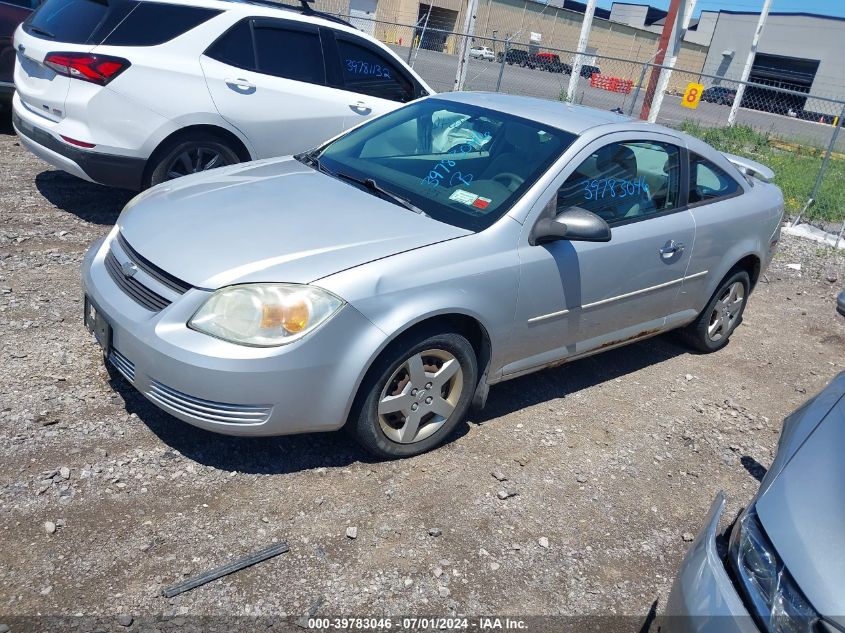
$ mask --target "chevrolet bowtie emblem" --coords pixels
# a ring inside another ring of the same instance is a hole
[[[134,276],[138,272],[138,267],[133,263],[129,261],[121,263],[120,267],[122,272],[125,277],[130,278]]]

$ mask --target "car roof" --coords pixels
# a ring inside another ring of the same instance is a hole
[[[651,131],[665,133],[682,140],[687,136],[674,130],[608,111],[570,103],[555,101],[533,97],[484,92],[454,92],[438,94],[432,98],[462,102],[528,119],[578,135],[598,126],[615,126],[614,131],[639,130],[647,129]]]
[[[370,40],[374,39],[340,18],[311,9],[313,12],[307,12],[298,4],[289,4],[267,0],[146,0],[163,2],[171,4],[196,7],[211,8],[226,12],[241,13],[245,15],[256,16],[278,17],[282,14],[285,18],[318,24],[335,29],[351,31]]]

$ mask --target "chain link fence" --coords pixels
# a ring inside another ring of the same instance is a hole
[[[773,168],[785,196],[788,212],[799,217],[812,208],[812,217],[840,221],[845,213],[845,134],[838,134],[845,115],[845,87],[837,94],[817,94],[779,85],[740,82],[689,68],[668,69],[641,58],[650,51],[637,50],[636,55],[617,56],[549,47],[531,41],[529,32],[469,36],[447,28],[432,9],[412,23],[391,22],[340,12],[331,12],[386,43],[438,92],[453,91],[459,86],[456,77],[464,47],[470,48],[463,90],[501,92],[575,103],[606,110],[614,110],[640,119],[649,117],[643,103],[651,103],[661,72],[671,71],[659,108],[651,113],[654,121],[700,136],[721,150],[748,156]],[[734,125],[729,127],[730,112],[738,99]]]

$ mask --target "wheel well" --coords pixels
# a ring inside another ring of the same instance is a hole
[[[155,162],[154,159],[171,143],[176,140],[187,137],[198,132],[216,136],[227,142],[236,152],[241,161],[247,161],[251,160],[251,156],[248,150],[242,141],[234,134],[224,128],[213,125],[192,125],[178,130],[174,132],[160,142],[147,161],[146,171],[148,171]],[[150,174],[145,173],[145,177]]]
[[[490,357],[490,341],[488,333],[482,324],[474,318],[465,314],[453,313],[433,316],[417,323],[402,332],[395,340],[411,336],[421,331],[434,332],[453,332],[464,335],[473,347],[479,364],[480,373],[482,374]]]
[[[754,255],[748,255],[740,260],[735,266],[734,268],[745,270],[749,274],[751,285],[751,291],[755,288],[757,282],[760,274],[761,266],[760,259]]]
[[[450,332],[461,334],[466,337],[474,349],[479,369],[479,382],[476,388],[476,396],[473,400],[483,406],[487,393],[486,375],[489,369],[489,363],[491,356],[491,344],[489,336],[483,325],[473,317],[457,313],[452,313],[433,316],[416,323],[401,332],[392,339],[372,361],[363,377],[353,400],[352,411],[363,395],[363,389],[371,378],[372,370],[379,358],[407,339],[421,334],[432,335],[437,333]]]

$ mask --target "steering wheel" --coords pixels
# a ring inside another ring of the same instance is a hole
[[[511,172],[501,172],[492,178],[492,180],[498,182],[503,185],[512,192],[516,190],[520,185],[524,183],[524,178],[523,178],[516,174]]]

